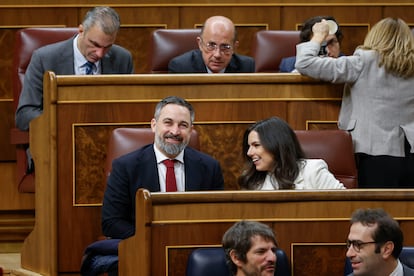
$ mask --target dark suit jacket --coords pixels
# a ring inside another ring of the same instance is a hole
[[[169,73],[207,73],[206,65],[203,60],[201,50],[197,49],[185,53],[170,60],[168,67]],[[233,54],[230,62],[226,68],[224,73],[251,73],[255,72],[255,63],[253,58],[246,56],[235,54]]]
[[[19,129],[28,130],[30,121],[41,114],[43,110],[43,76],[46,71],[52,71],[58,75],[74,75],[74,63],[73,38],[42,47],[34,51],[29,64],[25,73],[25,77],[22,91],[20,97],[16,115],[16,125]],[[101,60],[101,70],[102,74],[130,74],[134,73],[132,56],[129,51],[117,45],[113,45],[106,55]]]
[[[404,276],[414,276],[414,269],[411,268],[403,264],[403,268]]]
[[[281,72],[288,73],[292,72],[295,68],[296,56],[290,56],[292,57],[287,57],[282,59],[280,64],[279,67],[279,71]]]
[[[290,57],[282,58],[281,62],[279,66],[279,71],[284,73],[288,73],[292,72],[295,68],[296,56],[292,56]],[[339,56],[344,56],[343,52],[342,54],[341,52]]]
[[[114,160],[112,166],[112,171],[108,179],[102,207],[102,226],[104,235],[110,237],[123,239],[133,235],[135,232],[135,194],[139,188],[145,188],[152,192],[159,192],[160,188],[158,171],[153,143],[133,152]],[[218,161],[203,153],[187,147],[184,152],[185,180],[185,191],[212,190],[224,190],[224,184],[223,176]]]
[[[406,276],[414,276],[414,269],[413,269],[409,267],[404,264],[402,264],[403,268],[403,275]],[[353,272],[352,272],[348,274],[344,274],[347,276],[354,276]],[[351,269],[352,271],[352,268]]]

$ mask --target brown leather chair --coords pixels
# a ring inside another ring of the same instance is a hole
[[[78,28],[27,28],[16,31],[16,45],[13,64],[13,90],[14,110],[16,110],[23,83],[25,73],[33,52],[37,48],[56,42],[64,40],[69,38],[78,32]],[[29,133],[25,131],[21,131],[14,127],[11,131],[10,136],[11,144],[16,145],[16,162],[17,168],[16,173],[17,177],[18,189],[21,192],[35,192],[34,177],[34,173],[27,174],[28,163],[26,152],[29,142]]]
[[[171,59],[184,53],[191,50],[199,48],[196,39],[199,35],[201,30],[199,29],[157,29],[152,34],[152,42],[151,53],[149,62],[150,66],[150,73],[168,73],[168,64]]]
[[[107,156],[105,170],[105,176],[108,177],[111,171],[112,167],[112,161],[116,158],[140,148],[146,145],[154,142],[154,134],[151,128],[117,128],[112,131],[109,141],[107,152]],[[189,146],[195,149],[200,150],[200,144],[198,135],[197,131],[193,129],[190,140]]]
[[[357,188],[357,171],[351,135],[347,131],[341,130],[312,130],[308,131],[304,130],[296,130],[295,132],[307,158],[317,158],[324,159],[328,165],[329,170],[334,174],[336,178],[348,188]]]
[[[282,58],[296,55],[296,46],[299,42],[299,35],[300,31],[267,30],[266,30],[256,32],[254,36],[251,55],[255,60],[256,72],[271,73],[279,72],[279,66]]]

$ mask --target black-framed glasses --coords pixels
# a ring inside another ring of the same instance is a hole
[[[219,45],[214,42],[210,42],[204,43],[203,39],[200,36],[201,42],[207,51],[212,52],[216,50],[217,49],[221,50],[219,51],[225,54],[229,54],[232,53],[233,47],[232,45],[228,44],[221,44]]]
[[[360,252],[361,248],[365,245],[370,244],[374,244],[378,243],[376,241],[364,242],[357,240],[347,240],[346,243],[346,247],[349,249],[351,246],[351,244],[353,248],[356,252]]]

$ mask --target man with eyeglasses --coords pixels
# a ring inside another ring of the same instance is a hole
[[[213,16],[206,20],[197,39],[199,48],[188,52],[172,59],[169,63],[168,67],[169,73],[250,73],[255,72],[255,66],[254,59],[250,57],[237,54],[235,52],[239,44],[237,37],[235,26],[231,20],[223,16]]]
[[[134,70],[133,62],[131,53],[127,50],[119,46],[114,44],[120,25],[120,19],[116,11],[109,7],[96,7],[88,11],[83,21],[79,26],[77,35],[67,40],[42,47],[34,51],[32,55],[31,60],[27,68],[16,114],[16,126],[22,130],[28,130],[30,121],[43,113],[43,74],[47,71],[52,71],[59,75],[132,74]]]
[[[382,209],[358,209],[352,214],[350,231],[348,235],[346,256],[348,257],[351,263],[353,272],[347,276],[355,275],[400,276],[414,275],[414,270],[403,264],[398,259],[403,246],[403,234],[397,222]]]

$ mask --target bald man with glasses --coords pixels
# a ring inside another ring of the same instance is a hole
[[[235,26],[231,20],[222,16],[213,16],[206,20],[197,39],[199,49],[190,51],[172,59],[169,63],[168,67],[169,73],[251,73],[255,72],[255,66],[254,59],[250,57],[237,54],[235,52],[239,44],[237,37]]]

